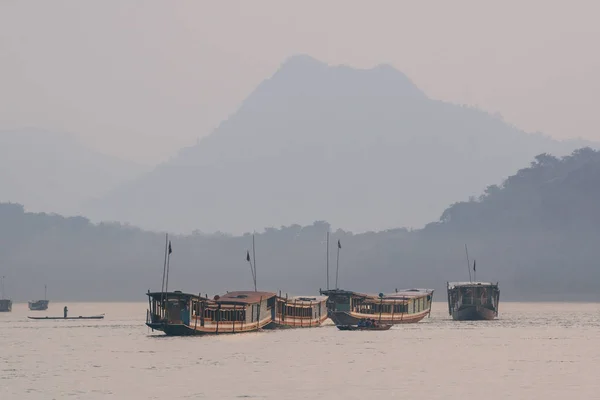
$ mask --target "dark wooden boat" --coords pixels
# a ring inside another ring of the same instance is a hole
[[[102,315],[88,316],[66,317],[47,317],[49,316],[41,317],[36,317],[28,316],[29,319],[38,320],[89,320],[94,319],[92,320],[104,319],[104,314],[100,314]]]
[[[30,310],[33,311],[44,311],[48,309],[49,301],[50,300],[37,300],[35,301],[29,301],[28,304]]]
[[[30,301],[28,302],[28,306],[31,311],[44,311],[48,309],[49,301],[48,299],[47,301],[47,289],[46,284],[44,287],[45,291],[44,300],[36,300]]]
[[[355,325],[336,325],[336,326],[339,330],[346,331],[377,331],[388,330],[390,329],[392,325],[390,324],[383,324],[385,325],[381,325],[366,327],[362,327]]]
[[[0,299],[0,312],[11,312],[12,310],[12,301],[8,299]]]
[[[4,280],[4,276],[0,277],[0,312],[11,312],[12,310],[12,300],[8,299],[5,299]]]
[[[447,283],[449,313],[454,320],[463,321],[488,320],[495,319],[498,315],[498,308],[500,291],[498,287],[498,283],[484,282],[458,282],[456,283]]]

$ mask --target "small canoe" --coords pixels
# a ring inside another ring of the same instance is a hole
[[[348,331],[375,331],[388,330],[390,329],[392,325],[387,324],[382,324],[382,325],[367,327],[361,327],[354,325],[336,325],[339,330]]]
[[[100,319],[104,319],[104,314],[100,314],[102,315],[90,316],[85,316],[69,317],[63,318],[65,317],[47,317],[49,316],[41,317],[36,317],[28,316],[29,319],[38,320],[77,320]]]

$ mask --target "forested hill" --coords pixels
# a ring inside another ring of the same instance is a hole
[[[456,203],[443,212],[439,222],[430,225],[427,230],[440,229],[456,232],[497,230],[541,231],[598,231],[600,224],[600,152],[587,148],[582,148],[565,157],[559,158],[546,153],[536,156],[530,167],[522,169],[499,185],[489,185],[479,199]]]
[[[598,227],[600,196],[600,153],[589,149],[582,149],[562,159],[543,154],[536,157],[529,168],[522,169],[499,185],[489,187],[480,198],[452,205],[442,215],[440,220],[415,231],[400,229],[358,234],[336,229],[331,236],[330,267],[331,287],[334,283],[337,239],[341,241],[339,282],[341,287],[376,293],[404,287],[431,287],[436,289],[436,300],[445,300],[445,281],[468,279],[463,246],[468,243],[471,259],[477,259],[477,279],[499,281],[503,300],[600,300],[597,284],[600,279],[600,231]],[[163,261],[164,235],[116,224],[91,224],[85,217],[65,218],[54,215],[26,213],[19,204],[0,204],[0,275],[6,276],[7,293],[15,300],[24,301],[42,295],[44,284],[48,284],[50,298],[56,300],[143,300],[146,289],[160,289]],[[284,291],[293,294],[315,294],[326,285],[326,260],[325,237],[330,226],[324,221],[307,226],[293,225],[276,229],[270,227],[256,235],[258,282],[259,289]],[[207,235],[199,233],[187,236],[173,236],[170,288],[213,295],[226,290],[251,288],[251,276],[244,256],[252,243],[251,235],[231,236],[221,234]]]

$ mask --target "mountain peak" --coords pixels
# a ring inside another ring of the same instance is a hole
[[[360,69],[345,65],[330,65],[305,54],[300,54],[287,58],[273,76],[261,83],[257,88],[246,100],[241,108],[248,107],[254,109],[266,100],[270,105],[273,100],[280,102],[282,98],[306,97],[323,99],[344,97],[351,98],[357,97],[394,99],[407,101],[427,99],[426,95],[403,73],[389,64],[383,64],[367,69]]]

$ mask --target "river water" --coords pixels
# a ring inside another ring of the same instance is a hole
[[[504,303],[500,305],[501,316],[497,321],[456,322],[449,320],[446,303],[435,303],[431,317],[417,324],[397,326],[386,332],[340,332],[332,325],[317,328],[206,337],[170,338],[148,331],[144,324],[146,303],[69,303],[70,316],[107,313],[102,321],[35,321],[26,319],[27,315],[61,315],[64,304],[52,303],[48,312],[30,312],[25,304],[14,304],[12,313],[0,313],[0,399],[204,399],[363,399],[367,398],[440,399],[600,399],[600,304]]]

